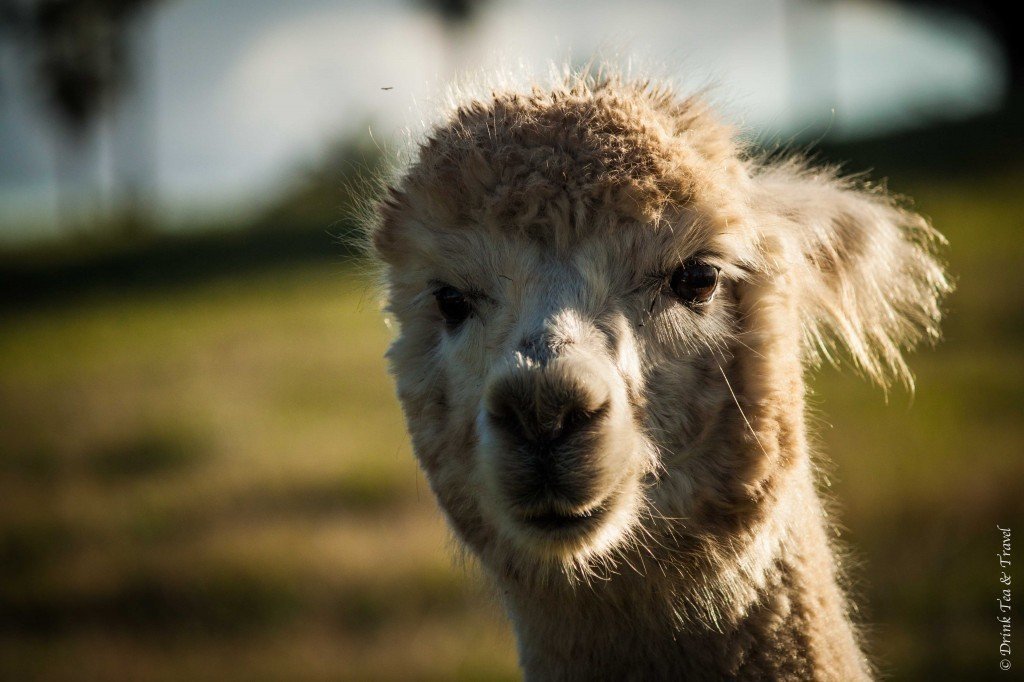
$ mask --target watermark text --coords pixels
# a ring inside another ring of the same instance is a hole
[[[1011,529],[996,525],[1000,535],[1000,550],[997,554],[999,565],[999,595],[997,601],[998,609],[997,620],[999,624],[1000,641],[999,646],[999,669],[1006,671],[1011,668],[1011,631],[1012,623],[1011,610],[1012,582],[1010,569],[1011,565]]]

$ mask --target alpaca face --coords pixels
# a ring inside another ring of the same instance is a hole
[[[610,550],[630,537],[666,457],[684,456],[689,443],[701,434],[726,396],[716,372],[733,319],[731,264],[719,245],[697,236],[692,226],[680,221],[680,230],[659,230],[639,222],[613,235],[583,233],[558,245],[544,236],[484,230],[417,229],[423,248],[394,273],[403,304],[395,309],[404,331],[390,352],[418,453],[451,518],[469,539],[476,537],[483,555],[518,556],[522,561],[575,562]],[[696,214],[679,219],[696,223]]]
[[[783,457],[778,447],[800,447],[801,427],[770,431],[767,444],[754,434],[742,404],[802,418],[802,364],[827,337],[845,346],[868,376],[905,373],[900,348],[937,331],[938,297],[949,287],[929,248],[934,235],[923,220],[892,205],[884,196],[855,188],[826,172],[811,173],[798,164],[761,166],[737,153],[731,134],[694,101],[678,101],[648,86],[581,82],[570,88],[528,95],[506,94],[462,107],[419,148],[418,158],[380,207],[373,247],[387,266],[388,308],[400,330],[388,354],[417,456],[447,517],[461,539],[495,574],[538,575],[587,571],[650,539],[661,549],[688,533],[709,533],[723,511],[750,507]]]
[[[461,110],[422,147],[418,161],[382,208],[383,223],[374,236],[377,253],[388,263],[390,306],[402,330],[389,353],[415,450],[441,504],[461,539],[494,571],[527,573],[536,568],[576,569],[609,557],[633,537],[657,492],[659,478],[707,428],[727,395],[715,373],[734,320],[735,238],[719,228],[722,218],[695,200],[695,174],[679,165],[694,141],[715,157],[715,173],[735,172],[731,142],[712,124],[684,150],[675,148],[672,118],[654,107],[615,93],[580,92],[526,101],[515,95]]]

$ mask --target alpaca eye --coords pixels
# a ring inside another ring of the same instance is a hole
[[[434,295],[439,309],[447,324],[454,327],[469,317],[472,311],[471,305],[464,294],[452,287],[445,286],[435,291]]]
[[[691,260],[678,267],[673,273],[670,280],[671,289],[682,302],[691,305],[705,304],[711,300],[717,288],[719,275],[719,268],[697,260]]]

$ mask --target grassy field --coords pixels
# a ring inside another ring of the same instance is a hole
[[[61,680],[386,679],[515,679],[513,640],[491,596],[453,560],[443,523],[415,466],[381,355],[389,337],[364,278],[345,267],[309,264],[184,286],[102,293],[6,315],[0,321],[0,678]],[[823,448],[834,462],[829,471],[874,651],[896,679],[984,678],[997,676],[997,524],[1023,529],[1024,273],[1022,173],[995,180],[902,187],[951,239],[950,260],[960,288],[950,301],[945,343],[912,358],[919,381],[915,397],[896,390],[887,397],[850,374],[824,369],[815,378],[814,418]]]

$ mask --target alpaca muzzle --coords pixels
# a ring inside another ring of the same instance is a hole
[[[485,419],[490,438],[488,463],[492,480],[513,518],[522,523],[543,530],[592,524],[598,521],[609,487],[614,481],[608,445],[613,428],[615,407],[612,390],[593,362],[577,357],[556,359],[539,365],[521,365],[492,381],[486,393]]]

